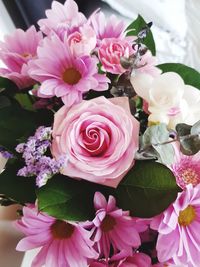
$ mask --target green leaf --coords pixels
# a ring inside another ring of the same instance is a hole
[[[93,199],[96,185],[82,181],[78,181],[61,175],[57,175],[50,179],[46,185],[37,190],[37,193],[39,208],[41,211],[46,212],[50,215],[55,217],[59,219],[64,219],[72,221],[82,221],[94,218],[95,213],[93,205]]]
[[[0,77],[0,88],[5,88],[5,89],[9,88],[7,89],[12,88],[16,88],[16,85],[10,80],[6,78],[2,77]]]
[[[158,157],[159,162],[166,164],[166,165],[169,164],[173,163],[174,157],[174,150],[172,144],[165,143],[169,141],[169,132],[167,128],[166,124],[162,123],[161,124],[150,126],[152,127],[148,127],[143,136],[143,141],[144,149],[145,151],[145,145],[148,149],[149,146],[151,146],[156,150],[159,155],[159,159]]]
[[[4,96],[5,95],[0,95],[0,109],[7,107],[11,105],[11,102],[8,97]]]
[[[15,98],[21,106],[23,108],[27,110],[33,111],[34,110],[33,107],[33,100],[31,95],[28,95],[28,93],[17,93],[15,96]]]
[[[200,89],[200,73],[194,69],[183,64],[177,63],[166,63],[156,66],[158,67],[164,72],[162,73],[169,72],[175,72],[179,74],[182,78],[184,80],[185,84],[193,86],[199,89]]]
[[[200,139],[199,135],[190,135],[188,136],[184,136],[180,138],[180,149],[183,154],[188,155],[188,156],[193,155],[200,151]]]
[[[17,172],[22,166],[18,165],[20,164],[14,163],[16,164],[7,164],[6,168],[0,175],[0,194],[4,195],[8,198],[10,198],[21,204],[26,203],[34,203],[36,199],[35,188],[35,180],[34,178],[17,176]]]
[[[138,15],[137,19],[130,24],[127,28],[126,30],[127,32],[127,36],[137,36],[140,31],[147,26],[147,24],[143,18],[141,17],[143,16]],[[144,38],[143,44],[147,46],[147,48],[151,51],[154,56],[156,55],[156,49],[154,40],[153,35],[151,31],[150,30],[145,39]]]
[[[190,135],[190,133],[192,126],[188,125],[184,123],[181,123],[176,125],[176,129],[178,136],[181,136]]]
[[[16,103],[12,103],[12,105],[7,107],[2,108],[0,112],[0,145],[1,145],[8,149],[13,150],[17,144],[18,139],[25,136],[29,136],[36,128],[35,122],[35,114],[36,113],[27,111],[19,107]]]
[[[159,163],[151,161],[137,161],[134,167],[129,172],[120,184],[116,190],[117,203],[119,207],[125,210],[130,210],[131,215],[139,217],[146,218],[154,216],[159,214],[167,208],[176,198],[178,191],[180,190],[176,183],[175,177],[171,171],[165,166]]]

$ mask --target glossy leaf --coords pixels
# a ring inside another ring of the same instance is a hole
[[[116,191],[117,203],[119,207],[125,210],[129,210],[133,216],[142,217],[151,217],[157,215],[166,209],[176,198],[178,191],[180,190],[176,183],[175,178],[173,174],[168,168],[161,164],[153,161],[137,161],[135,165],[120,184]]]

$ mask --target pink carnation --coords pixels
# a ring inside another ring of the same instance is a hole
[[[27,63],[36,57],[37,52],[37,48],[39,44],[43,37],[41,32],[37,32],[34,26],[32,26],[26,31],[20,30],[22,29],[18,29],[11,35],[5,37],[5,42],[0,42],[0,57],[2,61],[3,61],[7,68],[0,68],[0,75],[9,79],[16,83],[20,89],[31,86],[35,83],[32,78],[29,77],[28,72],[28,68]]]
[[[67,155],[68,160],[62,171],[63,174],[71,177],[80,178],[109,186],[116,187],[134,163],[134,157],[135,153],[138,148],[139,128],[139,122],[131,115],[127,96],[123,97],[107,99],[104,96],[87,101],[83,101],[79,104],[75,105],[70,108],[63,106],[55,115],[53,130],[52,153],[54,157],[58,158],[62,155]]]
[[[122,57],[128,58],[133,54],[134,50],[133,50],[129,39],[108,38],[103,40],[99,48],[98,54],[99,56],[100,61],[102,64],[104,72],[105,71],[107,71],[114,74],[120,74],[125,72],[127,70],[122,67],[120,59],[121,60]]]
[[[108,260],[111,252],[111,246],[115,254],[121,251],[125,251],[128,256],[132,255],[132,249],[140,246],[141,242],[137,227],[135,220],[130,217],[128,211],[124,211],[116,207],[116,201],[113,196],[109,196],[108,203],[104,196],[100,192],[96,192],[94,198],[94,204],[96,212],[96,216],[93,222],[94,226],[92,230],[93,234],[93,238],[96,243],[97,250],[100,254],[100,256],[105,257],[106,261]]]
[[[68,106],[81,101],[83,93],[87,92],[91,89],[98,91],[103,91],[108,89],[108,84],[109,80],[106,76],[102,74],[98,74],[98,70],[97,65],[98,61],[96,57],[86,56],[78,57],[72,53],[69,46],[61,41],[57,36],[53,36],[50,38],[44,38],[43,45],[38,48],[38,59],[31,62],[29,72],[30,76],[41,83],[38,93],[39,97],[50,98],[54,96],[61,97],[63,102]]]
[[[159,232],[158,237],[156,248],[158,253],[158,259],[161,263],[167,262],[172,259],[175,264],[179,265],[184,266],[184,264],[189,267],[198,267],[200,260],[200,237],[199,233],[200,225],[200,185],[193,187],[190,183],[181,194],[180,192],[175,202],[171,205],[160,215],[154,218],[151,223],[151,227]]]
[[[22,219],[16,222],[16,227],[27,236],[22,239],[18,244],[16,249],[19,251],[25,251],[36,248],[41,248],[41,249],[33,261],[31,267],[40,267],[44,265],[47,267],[58,267],[87,266],[88,259],[95,259],[98,255],[93,248],[93,243],[90,239],[90,233],[84,229],[79,225],[66,222],[65,221],[57,220],[54,218],[38,211],[34,205],[30,205],[23,208],[23,215]]]
[[[47,10],[46,9],[46,14],[47,18],[39,20],[38,24],[39,24],[41,31],[48,35],[52,32],[52,31],[58,33],[61,28],[66,30],[78,27],[82,25],[87,21],[85,17],[82,13],[78,11],[78,7],[75,1],[71,0],[67,0],[64,4],[64,5],[60,3],[57,1],[53,1],[52,4],[51,9]]]

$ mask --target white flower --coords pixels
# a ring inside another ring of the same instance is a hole
[[[174,128],[177,123],[184,123],[193,124],[200,119],[200,91],[192,86],[185,85],[183,79],[176,73],[172,72],[168,72],[158,76],[154,78],[147,74],[138,74],[131,77],[131,82],[137,94],[145,100],[148,104],[148,110],[150,113],[148,120],[153,123],[160,123],[162,122],[168,124],[169,127]]]

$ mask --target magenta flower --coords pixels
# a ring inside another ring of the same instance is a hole
[[[170,168],[174,174],[176,178],[177,184],[183,189],[190,183],[194,186],[195,186],[200,183],[200,152],[196,153],[196,154],[191,156],[187,156],[181,153],[179,146],[175,145],[175,163],[170,166]]]
[[[43,37],[41,32],[37,32],[34,26],[32,26],[26,31],[19,29],[16,30],[13,35],[7,36],[5,38],[5,42],[0,42],[0,59],[3,61],[7,68],[0,68],[0,75],[9,79],[13,81],[21,89],[32,85],[35,83],[32,78],[29,77],[28,72],[28,68],[27,63],[31,60],[36,57],[37,52],[37,48],[39,44]]]
[[[54,96],[61,97],[63,102],[68,106],[71,106],[72,104],[80,102],[83,94],[91,89],[98,91],[103,91],[108,89],[108,84],[109,80],[106,76],[102,74],[98,74],[97,62],[98,62],[96,57],[86,56],[78,57],[72,54],[69,46],[65,44],[56,36],[52,36],[51,38],[44,38],[43,45],[38,48],[38,59],[31,62],[29,72],[30,76],[41,83],[38,93],[39,97],[50,98]]]
[[[51,9],[47,10],[46,13],[47,18],[39,20],[38,24],[39,24],[41,31],[48,35],[48,33],[49,35],[52,31],[57,33],[61,28],[67,30],[71,28],[75,28],[80,26],[86,22],[87,21],[85,17],[82,13],[78,11],[78,7],[75,1],[71,0],[67,0],[64,4],[64,5],[58,2],[59,1],[54,1],[53,0]]]
[[[47,267],[70,267],[87,266],[87,259],[94,259],[98,257],[97,253],[92,247],[93,243],[90,239],[90,233],[84,229],[79,225],[69,223],[65,221],[57,220],[54,218],[38,211],[34,205],[30,205],[23,208],[23,215],[22,219],[16,222],[15,224],[18,229],[27,236],[18,243],[17,248],[18,251],[26,251],[35,248],[41,247],[41,249],[33,261],[31,267],[40,267],[44,265]]]
[[[123,211],[116,207],[116,201],[113,196],[109,196],[108,203],[104,196],[100,192],[96,192],[94,198],[94,204],[96,211],[96,216],[93,221],[94,227],[92,228],[93,238],[96,243],[97,250],[100,254],[100,256],[105,257],[106,260],[108,260],[111,252],[111,246],[115,254],[122,250],[126,251],[126,255],[132,255],[132,249],[137,247],[141,244],[140,237],[138,231],[138,227],[134,219],[130,217],[128,211]]]
[[[115,15],[112,15],[107,19],[102,11],[97,10],[97,11],[92,14],[89,19],[89,22],[90,24],[93,28],[95,32],[97,37],[98,45],[100,45],[101,41],[106,38],[120,38],[124,36],[125,25],[123,21],[118,19]]]
[[[200,237],[199,233],[200,225],[200,185],[193,187],[190,183],[181,194],[180,192],[175,202],[171,205],[160,215],[154,218],[151,223],[151,228],[152,228],[158,231],[158,239],[156,248],[158,253],[158,259],[161,263],[163,262],[167,262],[172,259],[176,265],[187,264],[185,265],[189,267],[198,267],[200,260]]]

